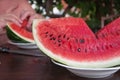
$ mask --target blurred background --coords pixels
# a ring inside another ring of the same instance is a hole
[[[45,17],[46,18],[50,18],[67,17],[71,16],[76,17],[80,17],[84,18],[84,19],[93,31],[95,32],[99,29],[113,20],[118,17],[119,17],[120,11],[120,0],[29,0],[30,5],[31,3],[32,8],[34,8],[35,9],[37,13],[39,13]]]

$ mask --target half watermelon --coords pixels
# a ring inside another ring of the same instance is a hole
[[[13,23],[8,23],[7,28],[6,26],[7,34],[8,37],[11,41],[16,42],[23,43],[30,42],[34,43],[34,41],[33,37],[32,32],[31,32],[26,29],[27,21],[28,20],[24,20],[22,24],[22,26],[19,26]]]
[[[95,68],[110,67],[115,66],[120,64],[120,47],[119,45],[115,45],[118,41],[114,39],[111,40],[110,38],[97,38],[96,36],[91,30],[82,18],[78,18],[69,17],[65,18],[58,18],[46,20],[41,21],[40,19],[36,19],[33,23],[33,33],[34,39],[37,45],[40,49],[42,51],[51,58],[59,62],[70,66],[82,68]],[[119,43],[120,45],[120,41],[119,39]]]

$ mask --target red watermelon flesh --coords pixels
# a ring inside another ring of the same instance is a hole
[[[33,25],[33,32],[34,38],[39,48],[46,54],[53,59],[57,61],[70,66],[81,67],[92,67],[90,68],[97,67],[107,67],[114,66],[120,64],[120,49],[119,51],[120,46],[116,44],[118,43],[116,42],[120,42],[114,39],[110,40],[109,38],[96,38],[96,36],[87,25],[82,18],[77,18],[69,17],[67,18],[61,18],[51,19],[46,21],[42,21],[36,20]]]
[[[47,46],[45,47],[49,46],[47,47],[54,50],[52,51],[57,50],[59,50],[61,52],[62,50],[60,49],[65,49],[66,51],[69,50],[67,51],[71,50],[70,51],[72,50],[72,53],[77,51],[77,49],[75,49],[78,45],[78,50],[79,48],[78,42],[79,43],[89,44],[89,40],[90,41],[95,39],[95,37],[94,33],[93,33],[82,19],[75,19],[75,20],[72,18],[67,18],[69,19],[63,18],[60,19],[62,20],[56,19],[51,19],[50,21],[46,21],[41,24],[40,24],[37,26],[41,25],[45,27],[42,27],[38,28],[39,33],[38,33],[41,37],[42,38],[46,38],[41,42],[43,43]],[[74,22],[73,24],[69,22],[72,20]],[[53,45],[51,48],[51,44],[52,45],[54,44],[54,48]],[[67,23],[62,23],[65,21]],[[74,45],[74,46],[71,45],[75,44]],[[78,24],[81,23],[83,24]],[[74,24],[76,25],[73,25]],[[44,31],[41,31],[42,30]]]
[[[15,38],[20,37],[22,39],[20,41],[24,40],[28,42],[34,42],[34,41],[33,37],[32,32],[28,31],[26,26],[28,22],[28,20],[27,19],[23,20],[23,23],[21,25],[23,26],[19,26],[13,23],[9,23],[8,26],[9,31],[7,32],[11,31],[9,32],[13,32],[8,34],[9,35],[13,37],[17,37]],[[11,35],[16,34],[13,36]],[[17,41],[16,40],[16,42],[17,42]]]
[[[9,25],[13,27],[11,28],[15,30],[14,31],[18,32],[18,34],[20,34],[25,37],[32,39],[33,39],[32,33],[28,31],[26,31],[23,27],[19,27],[19,26],[13,23],[9,24]],[[22,35],[23,34],[25,35]]]
[[[96,33],[96,36],[99,38],[104,38],[108,37],[111,38],[111,39],[116,37],[120,35],[120,17],[116,19],[110,23],[105,26]]]

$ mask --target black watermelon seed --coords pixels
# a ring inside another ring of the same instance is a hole
[[[105,48],[108,49],[109,49],[109,46],[106,45]]]
[[[54,34],[50,34],[50,37],[54,36],[52,35]]]
[[[58,44],[58,46],[61,46],[61,44]]]
[[[60,35],[57,37],[60,38],[62,36]]]
[[[68,36],[67,40],[71,39],[69,38]]]
[[[53,38],[50,38],[50,40],[53,40]]]
[[[67,37],[65,36],[67,35],[63,35],[63,38]]]
[[[83,39],[78,40],[81,42],[79,43],[85,43],[85,40]]]
[[[78,48],[77,51],[80,52],[81,50],[82,49]]]
[[[54,38],[53,36],[53,40],[56,40],[55,36]]]
[[[61,42],[60,38],[58,41],[59,42]]]
[[[48,34],[48,32],[45,32],[45,34]]]

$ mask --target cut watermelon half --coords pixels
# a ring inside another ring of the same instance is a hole
[[[10,40],[14,42],[18,42],[22,43],[26,42],[24,43],[29,42],[34,43],[34,41],[33,37],[32,32],[31,32],[27,30],[26,31],[27,20],[24,20],[22,24],[22,26],[19,26],[13,23],[8,23],[8,24],[6,28],[7,32],[7,35]]]
[[[78,18],[68,17],[66,18],[58,18],[46,20],[42,21],[38,19],[34,20],[33,25],[33,33],[34,39],[37,45],[40,49],[42,51],[51,58],[58,62],[71,66],[75,67],[84,68],[95,68],[110,67],[115,66],[120,64],[120,45],[114,45],[120,42],[114,39],[102,38],[96,38],[96,36],[91,30],[82,18]]]

